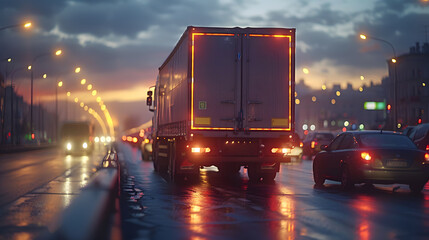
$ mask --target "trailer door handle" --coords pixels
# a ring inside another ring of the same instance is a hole
[[[261,121],[262,121],[262,119],[256,118],[250,118],[249,117],[248,122]]]
[[[234,121],[237,119],[234,118],[224,118],[219,120],[224,121],[236,122]]]
[[[250,106],[250,104],[262,104],[263,102],[256,100],[250,100],[247,102]]]

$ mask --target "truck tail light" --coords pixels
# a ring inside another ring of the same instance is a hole
[[[429,163],[429,153],[427,153],[423,156],[425,157],[425,162]]]
[[[300,142],[299,146],[302,147],[303,147],[303,142]]]
[[[192,147],[191,150],[192,153],[207,153],[211,152],[211,149],[207,147],[205,148],[196,147]]]
[[[315,149],[314,148],[318,145],[318,142],[316,141],[312,141],[311,144],[311,148]]]
[[[429,144],[427,145],[426,146],[426,151],[429,151]]]
[[[366,152],[362,152],[361,154],[361,158],[364,160],[369,161],[371,160],[371,155],[370,154]]]
[[[289,148],[272,148],[271,151],[273,154],[280,153],[284,154],[292,152],[291,151],[291,149]]]

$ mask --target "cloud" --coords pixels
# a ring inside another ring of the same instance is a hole
[[[266,1],[222,0],[216,1],[178,0],[38,0],[1,0],[0,21],[6,25],[14,24],[25,19],[33,19],[36,27],[29,31],[10,29],[0,32],[0,46],[4,46],[0,54],[0,58],[12,56],[14,69],[18,69],[31,63],[35,56],[60,48],[64,49],[64,54],[60,59],[45,57],[37,61],[34,72],[39,75],[45,72],[54,78],[63,78],[69,89],[73,91],[81,91],[79,79],[84,77],[93,82],[99,91],[114,95],[114,91],[118,91],[117,106],[123,106],[128,89],[138,89],[128,101],[137,101],[137,93],[156,81],[157,70],[171,51],[188,25],[227,27],[241,26],[264,27],[295,27],[297,31],[297,79],[305,77],[310,81],[321,82],[353,81],[358,74],[368,73],[381,79],[387,72],[386,61],[392,54],[388,46],[376,41],[361,41],[356,35],[361,32],[387,40],[393,44],[398,55],[407,52],[409,47],[417,41],[424,41],[424,26],[429,18],[427,6],[415,0],[384,0],[338,1],[323,0],[317,1],[294,1],[274,0]],[[21,84],[22,93],[27,93],[28,71],[16,73],[16,81]],[[38,81],[38,93],[52,94],[52,80]],[[309,67],[313,77],[302,75],[299,70],[304,66]],[[76,75],[73,71],[76,66],[82,66],[82,74]]]

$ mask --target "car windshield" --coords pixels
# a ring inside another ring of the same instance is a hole
[[[360,145],[363,147],[385,148],[410,148],[415,149],[417,148],[413,142],[407,137],[403,135],[389,134],[361,134],[359,137]]]

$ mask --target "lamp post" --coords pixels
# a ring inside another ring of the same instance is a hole
[[[11,110],[11,143],[14,144],[15,135],[14,130],[14,104],[14,92],[13,88],[14,86],[13,82],[15,73],[19,72],[20,71],[25,70],[26,67],[21,67],[11,72],[10,76],[11,80],[11,104],[10,102]]]
[[[34,137],[33,132],[34,134],[33,125],[33,84],[34,78],[33,74],[34,70],[34,63],[39,59],[42,57],[51,55],[50,51],[49,53],[40,54],[33,59],[32,63],[28,68],[31,72],[31,87],[30,85],[31,90],[30,99],[31,97],[30,104],[30,130],[31,138],[33,139]],[[56,56],[58,56],[62,54],[62,50],[57,50],[55,53]]]
[[[63,81],[60,80],[60,81],[57,80],[56,88],[55,105],[55,112],[56,110],[55,119],[55,139],[57,143],[58,141],[58,88],[61,88],[63,85]]]
[[[397,76],[396,65],[397,61],[396,56],[396,52],[394,47],[391,43],[386,40],[370,36],[364,34],[360,34],[360,38],[364,40],[369,39],[371,39],[382,42],[390,46],[392,50],[393,54],[393,59],[392,57],[391,61],[393,65],[393,72],[394,70],[393,77],[393,101],[394,99],[393,108],[393,130],[397,130],[398,126],[397,117],[398,108],[397,101]]]

